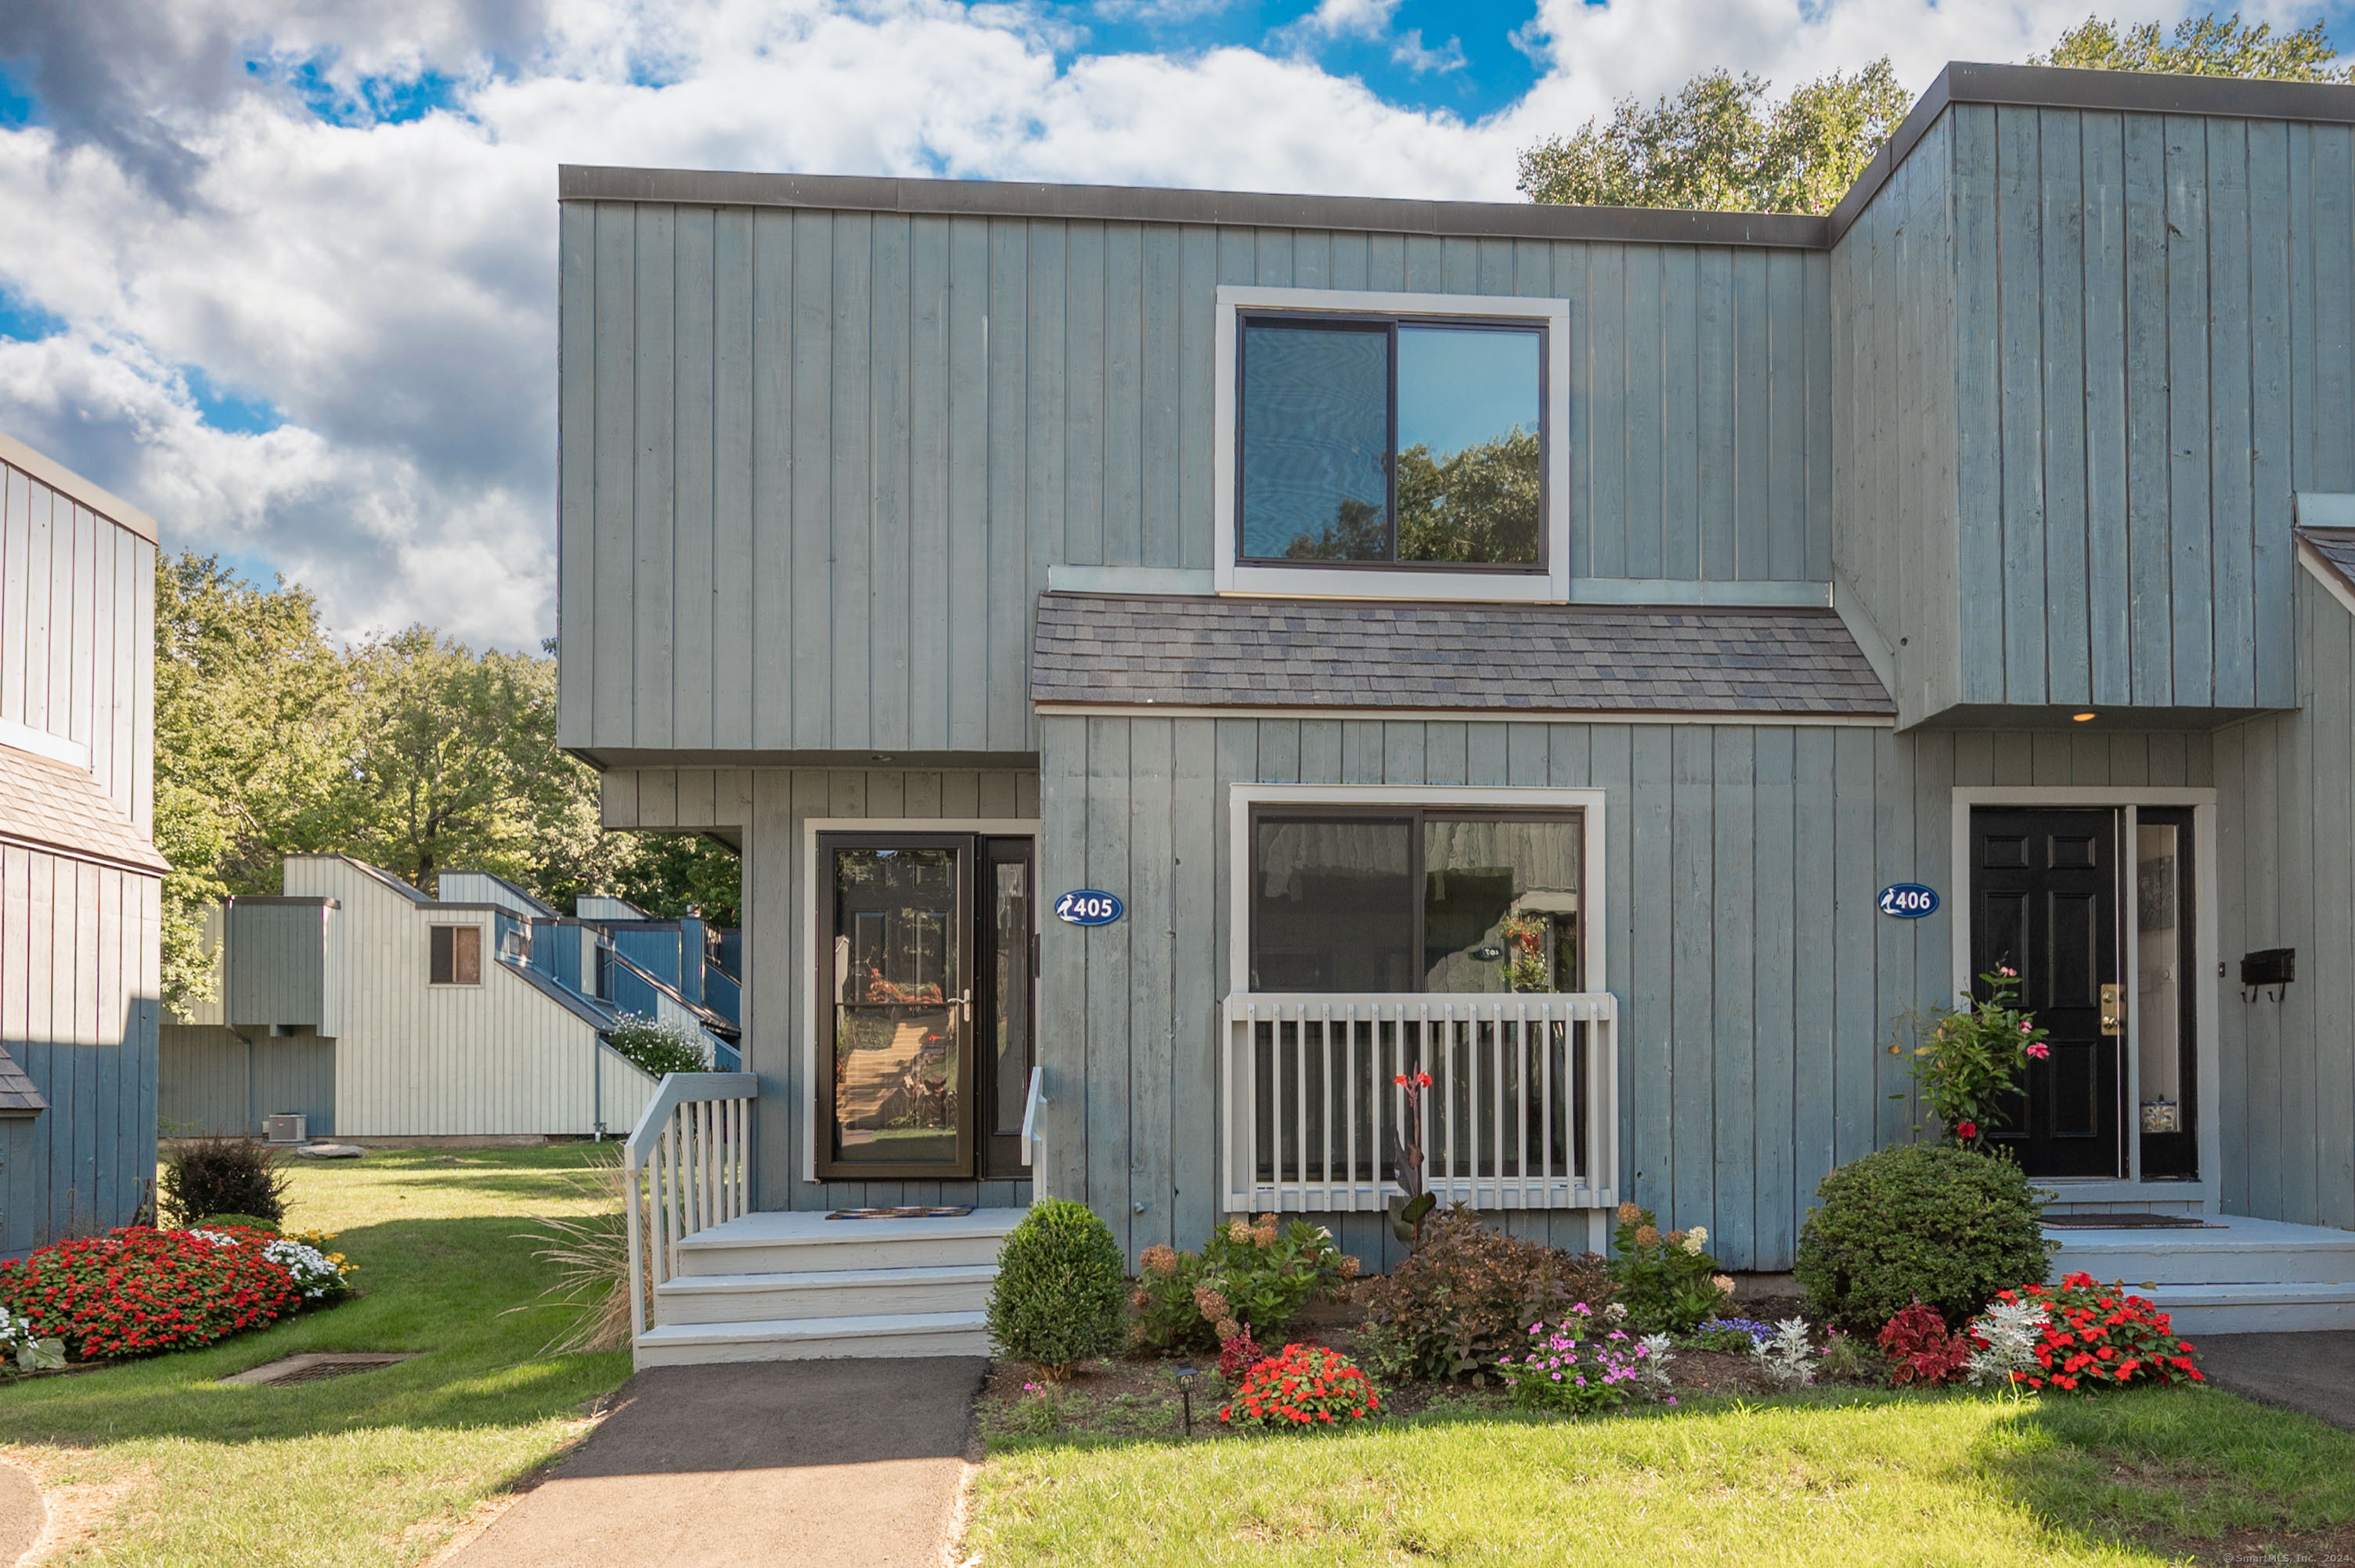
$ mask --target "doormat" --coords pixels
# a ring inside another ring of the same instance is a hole
[[[2086,1213],[2045,1216],[2041,1222],[2045,1228],[2065,1230],[2167,1230],[2224,1229],[2229,1227],[2211,1223],[2195,1215],[2173,1215],[2141,1212]]]
[[[847,1220],[964,1217],[974,1211],[971,1205],[945,1206],[917,1206],[846,1209],[832,1211],[825,1216],[829,1221]]]
[[[304,1353],[286,1357],[219,1380],[224,1384],[284,1386],[351,1374],[405,1361],[421,1352],[399,1353]]]

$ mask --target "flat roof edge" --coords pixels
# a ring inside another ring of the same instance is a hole
[[[932,215],[1080,219],[1394,232],[1447,237],[1588,240],[1824,249],[1826,219],[1814,216],[1203,190],[1180,188],[567,165],[559,169],[559,201],[611,201],[859,210]]]
[[[1082,219],[1391,232],[1451,237],[1614,241],[1826,250],[1836,244],[1941,113],[1958,103],[2355,123],[2355,85],[1957,61],[1946,65],[1829,216],[1304,195],[1178,188],[563,165],[559,167],[559,200],[858,210],[932,215]]]

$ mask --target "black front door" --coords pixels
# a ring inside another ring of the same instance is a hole
[[[2120,983],[2118,815],[2115,811],[1977,808],[1971,822],[1971,968],[1974,976],[2008,965],[2020,974],[2022,1004],[2049,1032],[2051,1056],[2029,1063],[2024,1088],[1990,1134],[1992,1143],[2010,1148],[2031,1177],[2123,1177],[2121,1040],[2114,1022],[2105,1027],[2105,987],[2115,1017]]]
[[[943,834],[823,834],[817,840],[820,900],[816,983],[821,998],[817,1068],[822,1122],[817,1173],[830,1179],[1020,1178],[1018,1136],[1032,1051],[1032,847],[1030,839]]]

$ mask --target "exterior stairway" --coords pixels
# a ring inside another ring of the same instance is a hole
[[[2202,1230],[2047,1230],[2063,1246],[2052,1262],[2053,1278],[2081,1271],[2105,1282],[2120,1281],[2169,1314],[2178,1331],[2190,1337],[2221,1333],[2355,1328],[2355,1232],[2212,1214]]]
[[[655,1288],[654,1326],[637,1339],[635,1363],[640,1367],[800,1359],[990,1354],[985,1312],[1000,1243],[1026,1211],[978,1208],[967,1216],[828,1221],[818,1211],[751,1212],[687,1236],[676,1243],[676,1273]]]

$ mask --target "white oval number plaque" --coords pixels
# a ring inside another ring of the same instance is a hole
[[[1054,902],[1054,914],[1068,923],[1082,926],[1098,926],[1109,924],[1120,919],[1124,912],[1124,902],[1115,895],[1097,890],[1079,890],[1064,893]]]
[[[1918,919],[1934,912],[1939,906],[1939,896],[1934,888],[1919,883],[1900,883],[1884,888],[1879,895],[1878,907],[1884,914],[1905,919]]]

